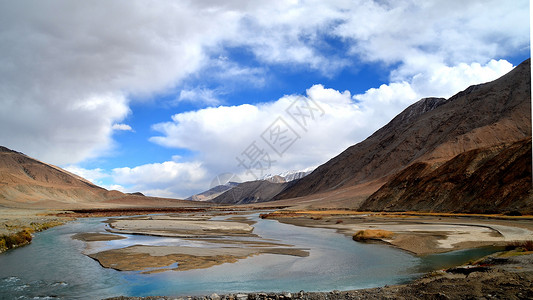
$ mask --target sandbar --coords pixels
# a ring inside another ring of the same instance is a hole
[[[126,237],[118,235],[111,234],[95,233],[80,233],[72,235],[72,238],[78,240],[87,242],[100,241],[106,241],[117,240],[126,239]]]
[[[116,233],[137,234],[161,236],[188,238],[228,236],[252,236],[253,226],[244,222],[228,221],[216,221],[199,219],[195,217],[188,218],[167,216],[148,216],[144,217],[109,220],[109,227],[108,231]]]
[[[185,271],[195,269],[202,269],[226,263],[233,263],[245,258],[255,255],[268,253],[272,254],[289,255],[301,257],[306,257],[310,253],[304,249],[286,248],[244,248],[238,247],[216,248],[207,248],[176,246],[153,246],[137,245],[119,249],[114,249],[87,255],[98,261],[103,267],[116,269],[122,271],[143,271],[143,273],[153,273],[170,270],[181,271]]]

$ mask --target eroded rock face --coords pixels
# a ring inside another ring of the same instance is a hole
[[[362,204],[361,209],[365,210],[406,211],[460,212],[483,213],[488,213],[516,211],[529,214],[533,212],[533,202],[531,197],[532,183],[532,158],[531,137],[512,144],[505,144],[487,148],[471,150],[461,154],[437,167],[428,163],[417,163],[412,165],[396,175]]]

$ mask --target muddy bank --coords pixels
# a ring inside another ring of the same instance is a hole
[[[294,299],[317,300],[366,299],[498,299],[533,299],[533,254],[517,256],[501,257],[495,255],[484,258],[474,264],[431,273],[413,282],[408,284],[350,291],[311,292],[253,293],[238,293],[226,295],[220,295],[214,294],[207,296],[163,297],[120,297],[110,298],[106,300],[150,300],[155,299],[204,300],[287,300]]]

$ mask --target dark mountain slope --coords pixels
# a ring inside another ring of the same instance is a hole
[[[363,203],[360,209],[374,211],[422,211],[445,212],[492,213],[510,211],[519,211],[523,213],[533,213],[532,188],[532,152],[531,138],[513,143],[472,150],[462,153],[435,169],[430,164],[421,162],[413,164],[396,175]]]
[[[292,183],[276,183],[264,180],[245,182],[238,185],[211,200],[211,202],[219,204],[242,204],[255,203],[269,201],[276,195],[280,193],[284,189]]]

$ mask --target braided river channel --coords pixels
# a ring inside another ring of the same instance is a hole
[[[231,263],[226,263],[208,268],[184,271],[169,270],[164,272],[148,274],[136,271],[119,271],[102,267],[98,262],[83,254],[88,243],[71,238],[74,234],[86,232],[105,232],[105,218],[94,218],[80,219],[36,234],[30,245],[0,254],[0,299],[98,299],[117,296],[170,296],[203,295],[243,292],[281,292],[349,290],[405,283],[417,278],[430,271],[462,263],[492,253],[494,249],[486,248],[458,251],[441,254],[418,257],[404,251],[382,244],[357,243],[350,238],[331,229],[305,228],[281,223],[274,220],[262,219],[254,212],[246,216],[255,222],[253,232],[265,239],[290,244],[308,251],[310,256],[304,257],[270,254],[257,255]],[[203,243],[177,238],[131,235],[124,235],[127,239],[103,242],[98,242],[97,246],[103,249],[121,248],[130,245],[181,245],[189,247],[202,247]]]

